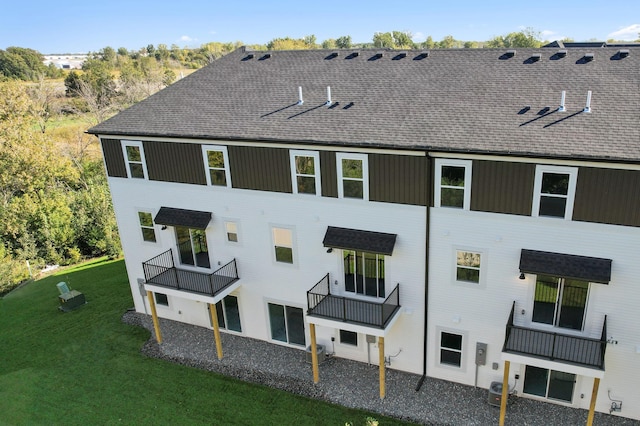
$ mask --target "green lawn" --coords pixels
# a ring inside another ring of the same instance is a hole
[[[121,323],[121,316],[132,304],[123,261],[108,261],[103,259],[63,271],[20,288],[0,301],[0,424],[83,424],[122,424],[137,425],[142,424],[289,425],[324,424],[328,425],[365,424],[368,413],[304,398],[268,388],[242,382],[212,373],[144,357],[139,350],[149,336],[148,331]],[[58,310],[57,290],[55,283],[66,280],[71,288],[84,292],[89,303],[74,312],[62,313]],[[382,425],[397,425],[405,423],[376,416]]]

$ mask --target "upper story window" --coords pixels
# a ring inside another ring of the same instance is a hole
[[[211,186],[231,187],[231,178],[229,170],[229,164],[227,148],[223,146],[202,146],[206,174],[207,184]]]
[[[321,196],[320,164],[319,153],[314,151],[309,151],[291,150],[290,155],[291,169],[293,192],[297,194],[309,194]]]
[[[469,210],[471,197],[471,182],[472,160],[436,159],[435,164],[435,180],[434,203],[435,207],[448,207]]]
[[[146,164],[144,153],[143,145],[141,141],[126,141],[122,140],[122,147],[126,165],[127,175],[128,178],[148,179]]]
[[[571,167],[562,167],[556,166],[538,165],[536,169],[534,189],[534,196],[532,210],[532,216],[539,216],[563,218],[569,220],[572,218],[578,169]]]
[[[293,243],[293,230],[289,228],[279,227],[274,226],[272,229],[273,242],[276,262],[292,264],[294,263]]]
[[[141,227],[143,241],[150,242],[156,242],[156,237],[153,219],[152,213],[140,211],[138,213],[139,222]]]
[[[225,228],[226,240],[229,242],[237,243],[239,241],[238,238],[238,227],[236,222],[230,221],[225,221],[224,224]]]
[[[338,194],[339,198],[353,198],[367,200],[369,199],[368,176],[368,158],[366,154],[336,153],[337,170],[338,180]]]
[[[456,250],[456,281],[480,284],[481,262],[481,253],[468,251]]]

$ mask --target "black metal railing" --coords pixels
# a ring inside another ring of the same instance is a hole
[[[514,325],[515,302],[514,302],[507,322],[503,352],[527,355],[543,358],[550,360],[574,364],[604,371],[604,361],[606,349],[606,315],[604,320],[602,333],[600,339],[569,335],[548,331],[528,328]]]
[[[330,289],[330,279],[328,273],[311,289],[307,292],[308,304],[308,314],[314,315],[345,322],[356,323],[379,328],[385,328],[389,322],[400,308],[399,299],[399,284],[382,303],[374,302],[351,298],[332,295]]]
[[[174,263],[172,250],[171,249],[143,263],[144,276],[147,283],[210,296],[214,296],[239,279],[237,271],[237,267],[235,259],[213,272],[208,274],[182,269],[175,267]]]

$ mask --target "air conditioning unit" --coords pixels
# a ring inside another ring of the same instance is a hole
[[[318,362],[319,363],[323,362],[325,359],[325,347],[322,345],[316,345],[316,350]],[[310,364],[312,363],[312,353],[311,346],[306,347],[306,362]]]
[[[500,407],[501,403],[502,395],[502,390],[503,386],[501,382],[495,382],[495,381],[490,384],[488,395],[488,404],[495,406]]]

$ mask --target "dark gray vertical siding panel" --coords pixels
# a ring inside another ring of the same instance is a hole
[[[120,140],[112,139],[101,139],[102,149],[107,171],[107,175],[111,177],[127,177],[126,166],[124,161],[124,157]]]
[[[237,188],[281,192],[292,193],[292,188],[289,157],[289,150],[280,148],[244,147],[234,146],[228,148],[229,153],[230,167],[233,187]]]
[[[518,215],[531,215],[534,182],[535,176],[535,165],[527,163],[515,163],[496,161],[473,160],[472,170],[471,210]]]
[[[590,168],[579,168],[577,182],[573,216],[573,220],[611,224],[633,226],[640,226],[640,171],[621,170]]]
[[[144,151],[149,179],[151,180],[206,185],[206,179],[201,144],[162,142],[143,142]]]
[[[376,201],[427,206],[430,183],[428,181],[429,174],[427,157],[384,154],[369,154],[368,158],[369,166],[369,182],[370,200]]]
[[[325,151],[320,151],[321,184],[322,186],[322,196],[338,198],[337,183],[336,155],[335,152]]]

